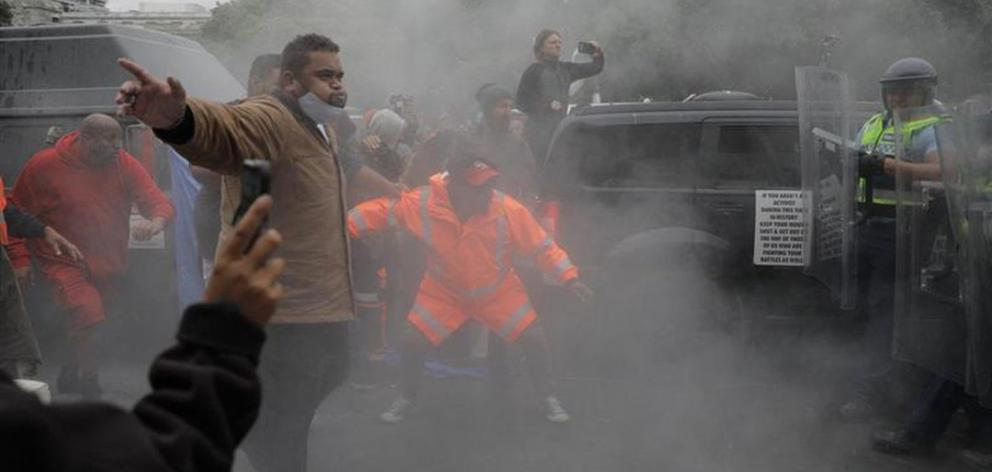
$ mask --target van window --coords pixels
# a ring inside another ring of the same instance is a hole
[[[552,153],[553,167],[550,172],[570,166],[562,166],[562,160],[570,160],[574,162],[575,175],[583,185],[613,187],[646,187],[661,186],[690,187],[692,183],[692,165],[694,156],[698,154],[700,125],[692,123],[671,124],[620,125],[595,127],[576,126],[558,140]]]
[[[704,157],[700,175],[700,181],[717,187],[741,187],[748,188],[758,186],[787,187],[800,185],[800,166],[798,136],[798,128],[794,125],[711,125],[717,127],[715,148]]]
[[[37,152],[51,145],[45,142],[51,125],[45,124],[7,124],[0,126],[0,155],[4,158],[0,166],[0,175],[3,175],[5,182],[8,187],[12,186],[24,165]]]

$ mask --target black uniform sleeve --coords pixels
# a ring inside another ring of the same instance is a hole
[[[180,145],[185,144],[191,140],[195,133],[195,119],[193,114],[191,108],[187,105],[182,119],[178,125],[171,129],[153,129],[154,134],[160,139],[166,143],[174,145]]]
[[[232,467],[235,449],[254,423],[260,403],[260,385],[255,371],[265,332],[244,319],[233,304],[205,304],[192,306],[187,310],[180,327],[177,344],[160,355],[150,369],[152,391],[129,412],[108,404],[85,403],[44,406],[33,396],[19,391],[8,378],[0,374],[0,438],[0,457],[4,457],[5,470],[59,471],[68,470],[225,471]]]
[[[22,238],[36,238],[43,237],[45,232],[45,225],[32,215],[9,203],[3,210],[3,215],[8,227],[8,231],[11,236]]]
[[[535,62],[530,65],[522,75],[517,89],[516,106],[522,111],[529,114],[541,111],[540,106],[540,85],[539,80],[542,67],[540,63]]]
[[[602,72],[605,65],[605,56],[597,56],[599,57],[594,57],[592,62],[584,63],[565,62],[562,65],[568,70],[570,82],[572,82],[594,76]]]

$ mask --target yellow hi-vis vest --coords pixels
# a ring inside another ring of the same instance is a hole
[[[860,144],[862,151],[869,154],[875,154],[881,156],[896,156],[896,132],[892,120],[886,120],[886,113],[878,113],[870,118],[863,127]],[[909,146],[913,137],[921,131],[943,121],[942,117],[929,117],[912,121],[904,125],[902,134],[904,142],[904,149]],[[893,192],[874,190],[872,201],[875,205],[896,205],[896,200]],[[858,183],[858,202],[864,203],[867,183],[865,177],[860,177]]]

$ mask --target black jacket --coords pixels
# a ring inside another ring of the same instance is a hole
[[[36,238],[44,236],[45,229],[45,225],[32,215],[9,203],[3,210],[3,217],[6,222],[8,227],[8,231],[11,236],[23,238]]]
[[[153,363],[149,374],[152,390],[129,412],[107,403],[73,403],[42,405],[35,396],[23,392],[4,374],[0,374],[0,470],[9,471],[219,471],[231,469],[235,449],[255,422],[260,402],[260,385],[255,371],[265,332],[244,319],[235,305],[227,304],[200,304],[187,308],[177,335],[178,343],[161,354]]]
[[[520,80],[517,91],[516,104],[519,109],[528,114],[529,121],[543,121],[550,118],[556,122],[565,115],[569,101],[569,87],[572,82],[599,74],[603,70],[605,62],[603,55],[588,63],[578,63],[557,61],[553,62],[543,61],[534,62],[527,68]],[[563,106],[560,110],[553,110],[551,105],[555,100]]]

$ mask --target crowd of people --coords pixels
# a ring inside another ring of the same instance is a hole
[[[539,203],[535,156],[544,154],[552,127],[564,116],[569,83],[603,70],[603,50],[594,44],[592,66],[561,62],[561,34],[548,30],[540,34],[533,50],[540,69],[527,71],[517,94],[541,126],[528,145],[514,115],[515,95],[497,84],[483,84],[476,95],[480,119],[468,125],[429,132],[420,128],[412,97],[390,96],[389,105],[354,121],[347,112],[341,47],[317,33],[298,36],[279,54],[260,54],[251,67],[247,97],[225,105],[188,96],[177,78],[160,79],[126,58],[118,62],[133,78],[119,87],[117,118],[135,117],[186,160],[200,186],[193,217],[207,281],[203,304],[187,308],[174,346],[152,364],[152,392],[129,413],[95,403],[82,407],[47,407],[15,388],[9,379],[34,377],[41,358],[17,283],[37,266],[58,308],[66,314],[68,355],[55,384],[56,392],[98,401],[102,394],[92,336],[107,316],[126,268],[129,237],[144,241],[165,230],[176,210],[143,165],[123,149],[121,124],[111,115],[94,114],[29,160],[4,204],[7,226],[3,229],[5,323],[17,328],[4,330],[2,391],[6,429],[36,419],[38,434],[24,439],[50,442],[61,454],[20,454],[14,469],[68,470],[66,464],[168,470],[221,470],[231,466],[235,446],[244,449],[256,471],[306,471],[307,437],[316,408],[354,369],[368,375],[368,359],[382,349],[386,312],[401,317],[402,393],[382,415],[384,422],[401,421],[415,399],[426,354],[472,318],[490,330],[495,338],[523,344],[549,421],[570,420],[554,390],[547,342],[528,294],[542,283],[539,275],[526,289],[518,274],[539,270],[586,301],[592,294],[565,253],[532,215]],[[241,223],[233,218],[242,198],[242,163],[259,157],[270,161],[270,196],[258,200]],[[130,443],[137,445],[113,460],[102,459],[110,448]],[[271,229],[250,248],[246,241],[264,221]],[[88,443],[73,444],[72,435],[87,434]],[[132,225],[132,206],[144,218]]]
[[[401,358],[399,395],[380,414],[385,423],[403,422],[417,402],[425,359],[473,319],[488,332],[490,378],[495,390],[507,388],[506,347],[520,345],[547,421],[559,423],[571,420],[555,385],[547,338],[541,324],[546,285],[559,285],[583,302],[594,297],[546,218],[554,203],[542,200],[540,168],[555,129],[568,112],[570,84],[603,71],[605,52],[595,41],[584,45],[591,62],[562,62],[562,34],[545,29],[534,38],[534,62],[523,73],[515,93],[501,84],[480,83],[475,96],[478,118],[462,126],[432,130],[422,124],[411,97],[397,95],[359,117],[348,115],[342,47],[323,35],[296,36],[280,54],[260,54],[251,67],[246,97],[226,105],[188,96],[177,77],[159,78],[126,58],[118,62],[131,77],[117,93],[118,118],[140,120],[189,163],[201,187],[193,219],[207,280],[203,303],[187,307],[174,345],[151,366],[152,391],[129,412],[97,403],[46,407],[14,386],[12,379],[34,377],[41,357],[18,286],[35,266],[67,319],[68,359],[59,371],[55,390],[95,401],[101,397],[98,357],[93,355],[93,334],[107,317],[127,265],[127,239],[148,239],[164,231],[176,212],[145,167],[123,149],[121,124],[110,115],[94,114],[29,160],[6,199],[0,191],[4,330],[0,331],[0,429],[19,440],[0,445],[17,470],[130,469],[153,470],[228,470],[239,446],[258,471],[306,471],[309,428],[319,405],[350,376],[355,386],[376,385],[389,327]],[[859,134],[861,172],[880,190],[899,171],[924,179],[939,179],[940,167],[934,128],[942,122],[939,116],[918,116],[909,130],[896,131],[892,111],[934,104],[937,72],[925,61],[913,59],[896,62],[882,79],[885,111],[869,120]],[[862,300],[872,328],[865,341],[873,355],[852,399],[841,407],[841,416],[854,420],[876,417],[891,401],[886,392],[904,386],[907,368],[889,356],[892,330],[895,221],[890,213],[875,211],[863,223]],[[919,375],[925,386],[906,428],[876,433],[874,445],[886,453],[917,453],[931,450],[967,394],[947,378]],[[256,200],[244,219],[234,220],[242,195],[242,165],[250,159],[267,159],[271,169],[269,195]],[[910,162],[894,159],[895,136],[909,133]],[[984,409],[975,407],[975,425],[984,426]],[[888,205],[881,190],[874,193],[876,206]],[[131,226],[132,206],[144,219]],[[263,225],[270,227],[251,245],[252,236]],[[47,442],[47,454],[33,444]]]

